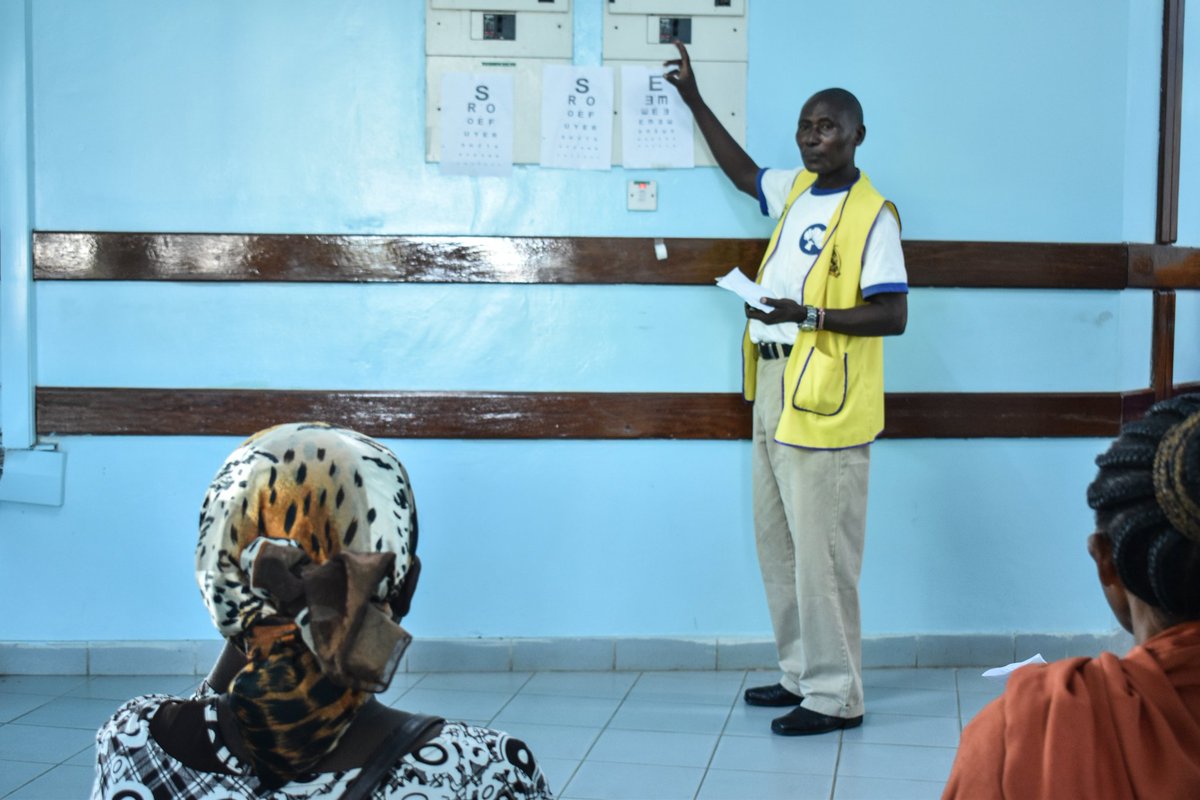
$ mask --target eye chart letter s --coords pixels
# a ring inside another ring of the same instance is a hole
[[[514,96],[512,75],[503,73],[471,73],[449,72],[443,75],[441,102],[441,173],[451,175],[469,175],[506,176],[511,175],[513,162],[513,122]]]
[[[542,83],[541,146],[540,164],[545,167],[606,170],[611,168],[614,86],[612,70],[604,67],[580,67],[560,65],[548,65],[543,68]]]
[[[663,168],[692,168],[695,164],[693,129],[693,116],[673,86],[663,77],[663,70],[637,66],[626,65],[621,67],[622,101],[622,164],[626,169]]]

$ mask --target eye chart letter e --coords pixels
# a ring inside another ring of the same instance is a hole
[[[626,169],[661,168],[690,168],[695,166],[692,115],[674,87],[664,78],[661,69],[652,69],[642,66],[622,66],[622,164]]]
[[[614,86],[612,69],[605,67],[580,67],[565,65],[546,65],[543,69],[541,148],[540,164],[545,167],[607,170],[611,168]]]
[[[513,123],[514,95],[512,75],[503,73],[450,73],[443,74],[441,101],[441,173],[451,175],[469,175],[506,176],[511,175],[513,162]]]

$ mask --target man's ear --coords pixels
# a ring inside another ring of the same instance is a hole
[[[865,125],[859,125],[856,135],[856,146],[862,145],[865,139],[867,131]]]
[[[409,613],[421,572],[421,560],[414,554],[412,558],[412,562],[398,593],[390,602],[390,604],[394,619],[398,621]]]

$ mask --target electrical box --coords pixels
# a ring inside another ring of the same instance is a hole
[[[605,5],[604,38],[604,60],[656,60],[660,65],[663,60],[677,57],[677,51],[672,42],[677,38],[688,46],[691,61],[746,62],[748,51],[745,0],[730,0],[730,6],[714,5],[718,0],[610,0]]]
[[[658,14],[671,14],[683,16],[715,16],[746,17],[746,0],[607,0],[606,6],[610,13],[639,14],[643,15]]]
[[[485,8],[490,11],[508,11],[512,12],[527,11],[538,11],[569,12],[570,0],[484,0],[432,0],[429,7],[440,10],[474,11]]]
[[[471,57],[546,58],[571,59],[573,39],[569,0],[428,0],[426,23],[426,56]]]
[[[545,64],[571,64],[573,48],[573,30],[569,0],[427,0],[426,21],[426,161],[439,161],[439,125],[442,76],[448,72],[509,72],[513,74],[515,103],[513,155],[515,163],[538,163],[540,155],[541,76]]]
[[[705,101],[734,138],[744,146],[746,137],[747,29],[747,0],[606,0],[605,7],[603,55],[605,65],[615,67],[620,97],[620,67],[625,64],[646,66],[667,71],[662,62],[678,58],[678,51],[673,42],[677,39],[686,44],[693,70]],[[715,160],[697,129],[695,135],[695,164],[715,165]],[[614,131],[614,165],[621,162],[621,126],[618,108]]]
[[[634,211],[655,211],[657,207],[657,182],[652,180],[632,180],[628,182],[627,201],[627,210]]]

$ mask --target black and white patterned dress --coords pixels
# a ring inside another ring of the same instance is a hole
[[[233,775],[192,769],[166,753],[150,735],[150,721],[161,705],[180,699],[164,695],[147,695],[127,701],[97,733],[97,771],[92,793],[92,800],[241,800],[245,798],[266,798],[270,800],[303,800],[341,797],[357,777],[360,769],[316,774],[260,795],[256,778],[223,746],[217,725],[215,696],[203,697],[208,734],[218,758]],[[399,758],[371,796],[375,800],[487,800],[553,800],[545,779],[526,744],[501,732],[448,721],[440,734],[414,752]]]

